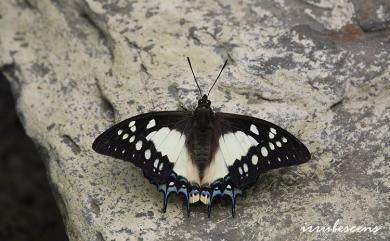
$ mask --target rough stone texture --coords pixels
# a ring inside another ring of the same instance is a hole
[[[282,0],[246,1],[145,1],[41,0],[9,1],[0,2],[0,68],[11,82],[19,113],[27,132],[43,150],[49,175],[58,203],[64,214],[68,234],[71,240],[181,240],[185,238],[196,240],[389,240],[390,189],[389,137],[390,69],[390,31],[382,26],[380,31],[363,32],[355,10],[359,2],[328,0],[286,1]],[[228,205],[216,205],[209,220],[203,206],[193,207],[190,220],[186,217],[183,204],[178,198],[171,198],[166,214],[162,213],[162,195],[142,177],[141,171],[129,164],[93,153],[90,145],[98,134],[114,123],[141,112],[176,109],[180,104],[195,105],[196,89],[185,58],[190,55],[202,86],[206,90],[226,57],[230,58],[230,64],[212,94],[213,106],[218,110],[251,115],[271,121],[285,127],[304,141],[314,155],[312,161],[301,166],[276,170],[261,176],[257,184],[247,192],[247,197],[238,200],[236,219],[231,219]],[[378,233],[302,233],[301,225],[333,225],[338,218],[341,225],[382,226]]]
[[[354,5],[356,10],[356,14],[357,20],[363,30],[368,32],[380,30],[385,29],[390,27],[390,1],[386,0],[372,0],[368,1],[364,0],[354,0]]]

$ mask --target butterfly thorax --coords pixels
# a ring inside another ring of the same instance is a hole
[[[197,130],[201,132],[208,132],[213,126],[214,113],[211,108],[210,105],[211,105],[211,101],[207,99],[207,98],[206,94],[200,99],[198,101],[198,106],[193,113],[192,122],[192,127]]]

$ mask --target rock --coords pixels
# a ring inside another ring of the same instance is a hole
[[[364,31],[370,32],[373,31],[377,31],[390,28],[390,2],[386,0],[374,0],[370,1],[360,0],[353,0],[354,5],[356,12],[357,21]]]
[[[232,240],[302,240],[347,240],[387,240],[390,234],[388,224],[390,182],[389,145],[390,61],[389,30],[367,33],[361,29],[350,1],[311,1],[207,2],[142,2],[77,0],[69,1],[1,1],[0,6],[0,68],[12,85],[19,115],[27,132],[41,149],[46,161],[48,176],[65,221],[70,240],[183,240],[219,239]],[[192,106],[196,103],[197,91],[185,59],[189,55],[203,89],[207,89],[225,59],[229,57],[230,63],[211,95],[214,107],[218,110],[251,115],[268,120],[288,129],[302,140],[312,152],[313,159],[304,165],[276,170],[262,175],[256,185],[248,190],[246,198],[238,199],[236,218],[231,218],[228,205],[218,204],[213,208],[212,217],[208,220],[204,206],[193,206],[190,219],[186,217],[182,201],[175,196],[170,199],[167,212],[162,214],[162,197],[132,164],[95,154],[90,147],[94,138],[112,124],[142,112],[177,109],[179,105]],[[375,233],[303,232],[302,227],[319,225],[332,227],[336,223],[345,226],[358,225],[381,228]]]
[[[0,72],[0,164],[0,187],[1,191],[0,200],[0,240],[14,241],[31,240],[48,240],[67,241],[64,225],[60,214],[47,181],[46,172],[43,161],[40,156],[31,140],[24,132],[16,113],[12,95],[9,84],[5,78]]]

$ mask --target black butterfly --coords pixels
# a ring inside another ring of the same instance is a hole
[[[189,58],[187,58],[201,97],[195,110],[191,111],[170,111],[152,112],[135,116],[116,124],[98,137],[94,142],[92,147],[96,152],[134,163],[137,166],[142,168],[144,175],[149,181],[157,186],[159,191],[164,192],[164,212],[166,211],[167,201],[170,194],[174,193],[185,196],[187,212],[189,216],[189,205],[200,201],[208,206],[208,216],[210,217],[212,203],[216,198],[227,197],[232,201],[232,214],[234,218],[236,197],[242,194],[244,190],[254,184],[260,174],[272,169],[304,163],[311,158],[309,151],[296,137],[280,127],[264,120],[248,116],[213,111],[210,106],[211,102],[207,97],[227,64],[226,60],[219,74],[207,95],[203,96],[193,71]]]

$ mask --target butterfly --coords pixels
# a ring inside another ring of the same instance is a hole
[[[190,204],[201,202],[207,206],[209,218],[213,201],[219,198],[225,198],[230,199],[232,216],[235,216],[236,197],[243,195],[244,191],[255,183],[260,174],[272,169],[304,163],[311,159],[311,154],[302,142],[281,127],[267,121],[253,117],[243,115],[213,111],[208,97],[226,65],[227,59],[208,93],[203,95],[196,78],[189,58],[187,57],[190,68],[201,97],[195,110],[189,111],[166,111],[152,112],[138,115],[125,120],[113,126],[97,137],[92,146],[93,150],[98,153],[131,162],[136,166],[141,168],[145,177],[163,193],[163,211],[166,211],[168,198],[173,193],[184,196],[188,217],[190,213]]]

